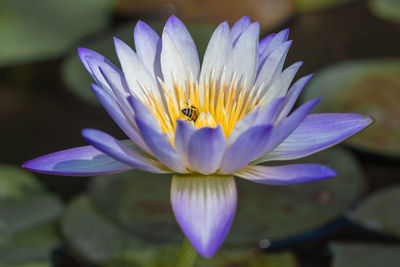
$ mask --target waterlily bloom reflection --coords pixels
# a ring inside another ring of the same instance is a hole
[[[251,23],[248,17],[241,18],[231,29],[225,21],[217,27],[210,40],[201,65],[195,44],[189,32],[179,19],[173,16],[166,23],[161,37],[146,24],[139,21],[134,30],[135,51],[119,39],[113,39],[122,70],[96,52],[81,48],[78,55],[96,83],[92,85],[92,89],[108,113],[130,139],[120,141],[101,131],[90,129],[82,130],[83,137],[92,145],[69,149],[40,157],[24,163],[24,167],[34,171],[62,175],[97,175],[137,169],[157,173],[174,173],[171,188],[171,200],[174,213],[179,225],[196,250],[205,257],[211,257],[218,249],[229,232],[237,207],[237,194],[234,176],[258,183],[274,185],[288,185],[333,177],[335,172],[327,167],[316,164],[297,164],[274,166],[257,166],[262,162],[297,159],[314,153],[338,143],[363,129],[371,123],[371,118],[356,114],[308,114],[321,99],[312,100],[291,111],[302,89],[310,79],[311,75],[302,78],[290,85],[302,62],[297,62],[283,70],[284,61],[291,43],[288,39],[288,30],[269,35],[259,42],[260,27],[258,23]]]

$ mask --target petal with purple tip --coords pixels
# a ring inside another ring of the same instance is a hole
[[[256,161],[258,163],[273,160],[290,160],[304,157],[322,150],[334,145],[355,134],[371,124],[373,120],[371,118],[358,114],[314,114],[308,115],[302,123],[298,126],[294,132],[272,151]]]
[[[232,26],[231,30],[231,34],[233,43],[235,43],[235,42],[240,35],[244,32],[251,23],[250,18],[247,16],[245,16],[241,18]]]
[[[175,16],[171,16],[166,23],[165,28],[164,26],[164,31],[168,32],[171,37],[174,44],[178,52],[181,56],[187,70],[189,70],[193,75],[196,80],[199,74],[200,69],[200,65],[199,58],[197,50],[195,43],[192,38],[184,23]]]
[[[271,138],[270,138],[268,143],[257,157],[261,157],[273,149],[285,140],[300,124],[306,117],[310,112],[314,106],[320,102],[321,98],[316,98],[318,99],[311,100],[307,102],[298,108],[288,117],[279,124],[274,130]]]
[[[173,92],[175,85],[183,87],[189,80],[190,74],[189,70],[186,65],[183,56],[175,44],[173,40],[174,37],[167,31],[163,31],[162,38],[161,64],[161,67],[164,79],[163,82],[165,83],[167,91]]]
[[[272,52],[270,56],[268,56],[264,62],[259,62],[259,66],[255,84],[256,87],[262,84],[267,88],[271,85],[274,80],[281,74],[284,62],[289,49],[291,45],[292,41],[288,41],[283,43],[274,50]]]
[[[125,43],[117,38],[114,37],[114,42],[116,51],[127,83],[132,93],[136,96],[142,98],[146,98],[143,92],[143,88],[151,92],[158,100],[160,96],[159,89],[155,79],[147,68],[132,49]]]
[[[92,50],[85,48],[78,48],[78,53],[81,60],[83,64],[87,70],[97,82],[98,82],[96,77],[91,69],[91,68],[88,63],[88,58],[90,58],[98,60],[103,62],[108,65],[112,66],[115,70],[118,70],[118,68],[110,61],[100,54]]]
[[[256,74],[258,65],[258,42],[260,30],[260,26],[259,23],[252,23],[238,38],[233,49],[233,67],[239,79],[247,78],[244,85],[245,90],[249,90],[252,88]]]
[[[257,166],[255,165],[247,166],[235,174],[237,176],[257,183],[273,185],[288,185],[309,182],[322,179],[331,178],[336,176],[336,172],[333,170],[325,166],[317,164],[290,164],[292,165],[270,166]]]
[[[289,33],[289,29],[285,29],[274,35],[265,47],[261,53],[259,59],[259,64],[263,63],[268,56],[272,53],[272,51],[279,47],[281,44],[287,41]]]
[[[95,94],[103,106],[111,117],[116,123],[124,132],[127,136],[144,150],[149,153],[149,150],[143,141],[140,135],[135,130],[121,111],[120,107],[113,97],[108,94],[105,90],[97,85],[92,84],[92,88]]]
[[[276,34],[274,33],[272,33],[268,35],[261,40],[259,44],[259,52],[260,56],[261,54],[264,50],[269,44],[273,38],[274,38]]]
[[[279,112],[279,114],[277,118],[277,122],[279,122],[284,119],[286,118],[286,117],[292,109],[300,94],[305,86],[313,76],[313,74],[302,77],[298,80],[292,85],[287,94],[284,103],[282,104],[282,108]]]
[[[159,173],[163,173],[167,172],[160,163],[149,158],[145,156],[139,154],[132,150],[128,147],[122,142],[103,132],[93,129],[85,129],[81,132],[86,141],[102,152],[128,165],[138,169],[150,172]]]
[[[134,39],[136,51],[138,56],[147,68],[154,78],[158,77],[162,77],[161,67],[160,63],[161,45],[161,39],[157,33],[147,24],[139,20],[136,25],[134,31]]]
[[[230,79],[232,72],[232,55],[233,51],[231,35],[229,27],[227,22],[223,22],[217,27],[212,36],[207,47],[202,64],[199,82],[200,85],[199,88],[203,88],[205,83],[207,82],[207,77],[209,78],[213,70],[216,77],[220,77],[225,68],[225,79],[228,80]],[[200,93],[201,98],[204,93],[201,89]]]
[[[57,175],[80,176],[90,176],[122,172],[133,168],[103,153],[91,146],[83,146],[60,151],[36,158],[23,163],[22,167],[36,172]]]
[[[202,174],[207,175],[211,174],[217,171],[221,163],[222,158],[225,150],[226,143],[225,138],[221,125],[219,125],[215,128],[205,127],[198,130],[193,134],[191,139],[189,143],[189,159],[191,168],[195,171]]]
[[[245,166],[250,162],[255,159],[256,156],[261,153],[266,145],[267,145],[270,138],[273,127],[271,124],[265,125],[255,126],[249,129],[239,136],[231,146],[226,150],[222,161],[221,166],[219,173],[224,174],[230,174],[235,172],[239,170]]]
[[[170,169],[176,172],[181,173],[186,173],[187,171],[185,166],[174,149],[171,144],[162,133],[156,131],[150,126],[139,118],[136,118],[136,122],[138,126],[142,136],[147,145],[152,152],[155,157]]]
[[[232,224],[236,210],[237,202],[237,194],[235,180],[230,176],[191,176],[175,175],[172,180],[171,189],[171,201],[173,210],[177,221],[185,235],[201,256],[209,258],[213,256],[221,245],[226,237]]]
[[[262,97],[261,103],[268,103],[274,99],[280,97],[282,97],[286,95],[290,85],[298,70],[301,66],[303,62],[296,62],[284,70],[276,79],[271,85]]]
[[[150,126],[157,132],[161,133],[161,130],[159,122],[152,114],[148,108],[138,99],[132,96],[128,96],[128,101],[132,108],[135,114],[135,118],[137,117],[143,121],[147,121],[145,122]]]

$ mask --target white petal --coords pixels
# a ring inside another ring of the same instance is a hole
[[[128,85],[132,93],[139,98],[144,99],[145,97],[143,90],[149,91],[153,93],[159,99],[159,90],[155,79],[132,49],[126,44],[122,41],[114,37],[114,41],[117,54]]]
[[[233,67],[239,79],[246,76],[246,83],[244,86],[247,90],[251,89],[255,78],[258,65],[258,51],[260,26],[259,23],[253,23],[241,34],[236,43],[233,50]]]

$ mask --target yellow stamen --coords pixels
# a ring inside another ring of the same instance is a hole
[[[211,114],[209,113],[205,114],[207,113],[202,112],[194,124],[194,126],[198,128],[207,127],[216,127],[217,125],[217,123]]]
[[[220,124],[226,137],[228,137],[238,121],[244,116],[255,108],[260,105],[260,92],[262,88],[245,88],[246,81],[246,77],[237,78],[234,73],[228,82],[224,70],[217,78],[213,70],[207,79],[203,83],[204,88],[199,88],[199,83],[193,79],[193,75],[189,73],[190,79],[185,85],[174,83],[173,88],[167,88],[163,81],[159,79],[161,90],[161,98],[152,94],[152,92],[147,91],[139,96],[144,104],[147,105],[154,116],[160,123],[161,129],[172,143],[175,135],[176,120],[186,120],[197,128],[206,127],[215,127]],[[182,113],[182,109],[192,109],[194,116],[190,117],[186,116]]]

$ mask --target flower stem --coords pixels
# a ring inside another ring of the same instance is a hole
[[[190,267],[194,266],[195,261],[197,256],[197,252],[196,251],[192,246],[186,237],[185,237],[183,241],[181,250],[178,256],[176,267]]]

